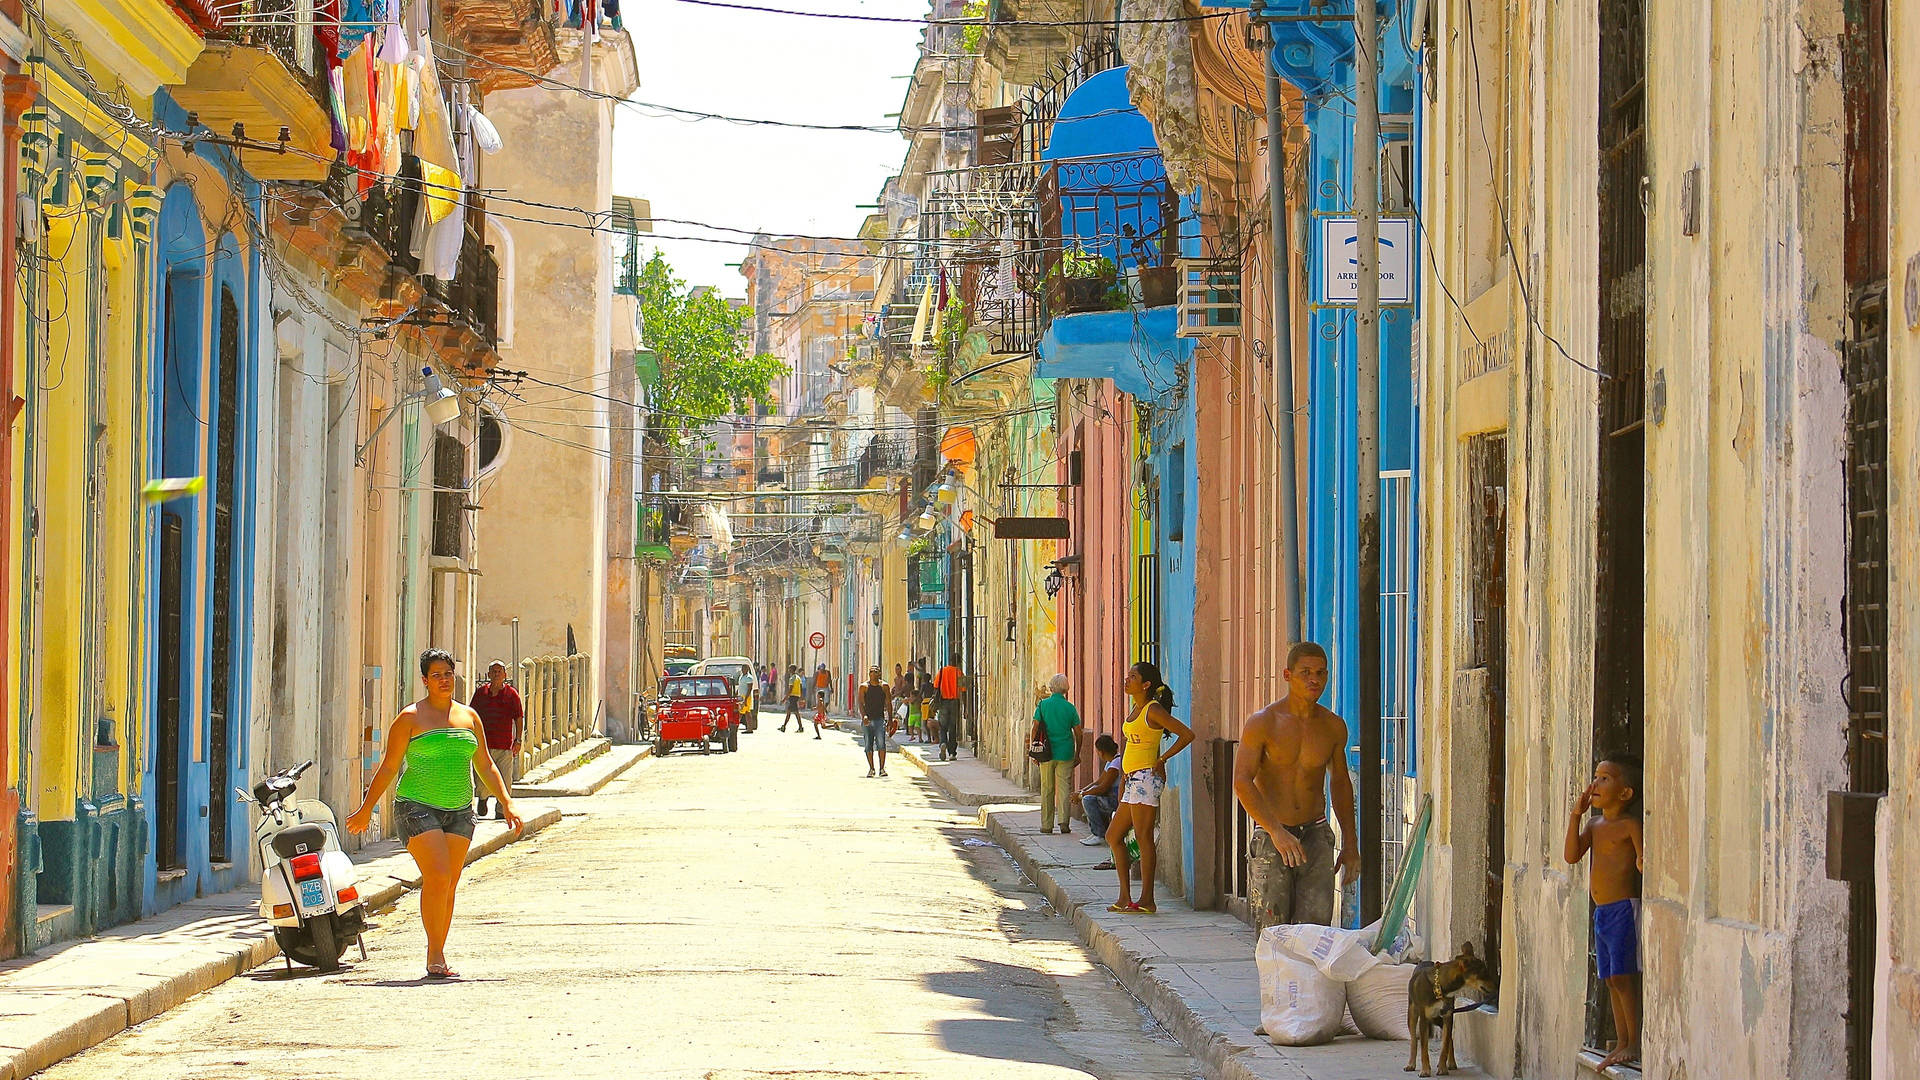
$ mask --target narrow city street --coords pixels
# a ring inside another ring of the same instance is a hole
[[[384,1078],[393,1076],[596,1077],[1199,1077],[1202,1069],[1082,950],[1068,927],[980,830],[971,812],[946,801],[906,762],[893,757],[889,779],[869,779],[853,736],[829,731],[822,740],[779,733],[778,715],[767,713],[736,755],[679,754],[642,763],[595,796],[570,801],[564,822],[473,867],[464,881],[449,952],[461,981],[424,983],[416,893],[376,921],[368,959],[332,975],[287,972],[277,960],[42,1074],[48,1080],[116,1078]]]

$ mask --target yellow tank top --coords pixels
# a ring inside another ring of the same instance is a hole
[[[1159,764],[1161,743],[1164,731],[1151,725],[1146,716],[1148,706],[1143,705],[1122,725],[1125,742],[1122,759],[1122,772],[1128,774],[1152,768]]]

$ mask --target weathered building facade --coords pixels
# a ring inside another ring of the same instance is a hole
[[[1611,1030],[1590,975],[1587,871],[1559,859],[1569,809],[1600,754],[1643,755],[1645,1073],[1665,1077],[1870,1077],[1913,1072],[1911,993],[1901,997],[1900,876],[1873,874],[1873,796],[1890,816],[1906,803],[1886,764],[1910,709],[1900,709],[1902,606],[1889,584],[1907,576],[1898,531],[1902,468],[1885,435],[1903,430],[1887,367],[1887,74],[1886,7],[1876,4],[1661,5],[1624,1],[1538,11],[1441,2],[1426,29],[1437,103],[1427,132],[1424,215],[1433,250],[1426,277],[1421,487],[1435,495],[1422,522],[1422,662],[1423,766],[1435,797],[1435,841],[1423,902],[1436,956],[1470,940],[1495,956],[1503,982],[1499,1012],[1468,1021],[1467,1046],[1491,1072],[1573,1078]],[[1886,816],[1877,836],[1884,867],[1902,865],[1912,841]],[[1844,807],[1865,798],[1864,825]]]

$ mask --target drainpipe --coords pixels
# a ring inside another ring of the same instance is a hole
[[[1295,422],[1294,371],[1291,319],[1291,252],[1286,200],[1286,171],[1281,79],[1272,55],[1265,60],[1265,99],[1268,140],[1268,198],[1271,230],[1272,274],[1272,343],[1270,353],[1274,361],[1281,533],[1281,557],[1286,639],[1290,644],[1304,639],[1300,589]],[[1252,0],[1253,19],[1260,22],[1265,7],[1261,0]],[[1272,25],[1268,24],[1268,45],[1277,50]]]

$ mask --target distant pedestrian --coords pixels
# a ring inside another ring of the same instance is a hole
[[[966,687],[966,680],[960,669],[961,655],[956,651],[950,654],[949,663],[940,670],[934,681],[940,720],[941,748],[940,761],[956,760],[961,714],[961,697]]]
[[[1070,833],[1070,807],[1071,777],[1080,759],[1081,718],[1076,707],[1065,697],[1069,684],[1066,674],[1056,674],[1049,680],[1049,694],[1038,703],[1034,712],[1035,734],[1046,741],[1051,755],[1050,760],[1039,762],[1042,833],[1051,832],[1055,824],[1056,808],[1060,834]]]
[[[432,647],[421,654],[419,664],[427,695],[400,711],[387,732],[383,756],[361,804],[344,822],[348,833],[364,833],[379,802],[397,776],[399,780],[393,803],[395,823],[422,876],[420,913],[427,944],[426,977],[439,979],[459,977],[446,961],[445,947],[454,911],[455,894],[475,829],[473,780],[475,773],[500,802],[503,819],[514,833],[523,828],[508,787],[490,757],[478,753],[485,730],[478,712],[454,700],[455,662],[450,652]]]
[[[1095,741],[1098,770],[1095,780],[1078,791],[1091,835],[1079,841],[1085,846],[1096,846],[1106,843],[1105,835],[1117,808],[1123,785],[1118,745],[1111,735],[1102,733]],[[1112,869],[1111,864],[1097,869]]]
[[[821,730],[828,722],[828,692],[823,690],[817,693],[817,702],[813,717],[813,724],[816,740],[821,740]]]
[[[825,663],[818,663],[813,676],[813,688],[816,694],[823,693],[831,693],[833,687],[831,671]]]
[[[1123,727],[1125,743],[1121,766],[1125,776],[1120,804],[1106,834],[1119,882],[1120,896],[1108,911],[1151,915],[1157,911],[1154,895],[1157,854],[1155,831],[1159,799],[1165,785],[1165,762],[1193,743],[1193,731],[1170,713],[1175,699],[1155,665],[1142,661],[1129,668],[1124,687],[1135,708]],[[1131,830],[1138,846],[1141,875],[1140,899],[1136,903],[1131,896],[1131,860],[1124,841]],[[1175,743],[1162,752],[1162,742],[1167,733],[1175,736]]]
[[[789,719],[796,723],[798,731],[804,734],[805,724],[801,711],[805,691],[804,683],[797,665],[789,664],[787,668],[787,694],[785,700],[785,711],[780,731],[785,733]]]
[[[908,739],[914,738],[917,727],[917,721],[909,705],[911,682],[903,664],[896,662],[894,678],[890,688],[893,713],[900,719],[906,730]]]
[[[916,682],[916,696],[920,706],[922,723],[926,742],[938,742],[939,723],[934,707],[935,696],[933,675],[929,672],[927,659],[923,657],[916,661],[917,670],[914,674]]]
[[[509,789],[516,778],[518,757],[523,745],[525,718],[523,703],[515,688],[507,682],[507,667],[505,661],[496,658],[487,667],[487,680],[472,695],[469,705],[480,716],[485,731],[487,754]],[[480,789],[478,817],[486,817],[489,800],[475,770],[475,786]],[[495,817],[499,816],[503,810],[496,800],[494,807]]]
[[[860,702],[863,721],[863,746],[869,768],[868,777],[874,777],[876,753],[878,757],[878,777],[887,777],[886,761],[889,709],[892,695],[890,687],[883,681],[881,668],[876,665],[870,669],[868,682],[861,689]]]

